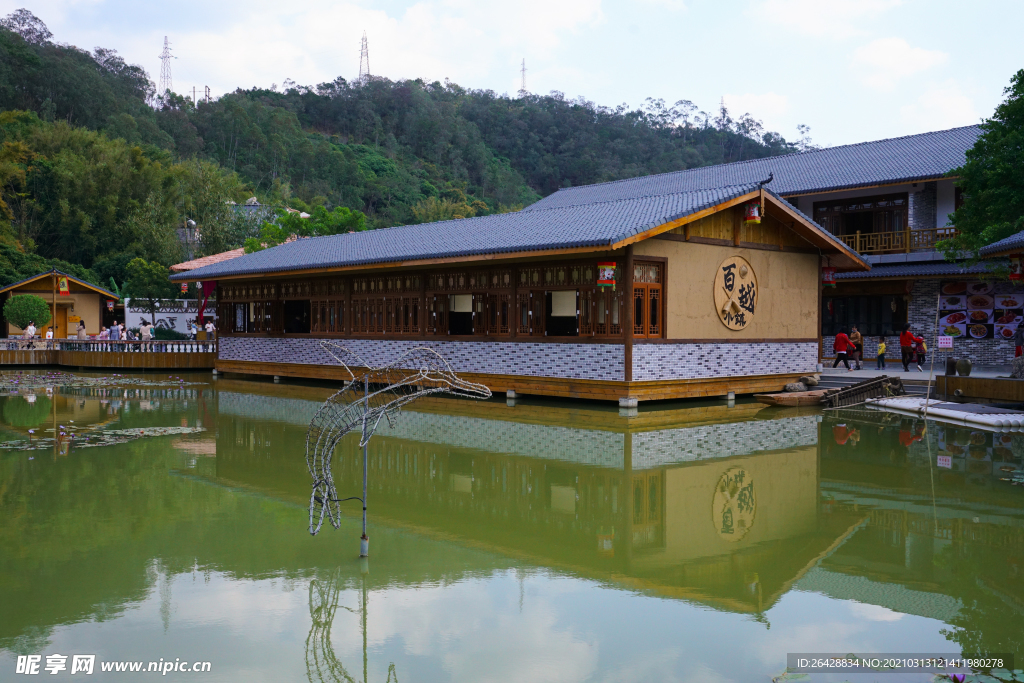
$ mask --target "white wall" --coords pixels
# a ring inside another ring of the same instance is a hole
[[[199,305],[202,301],[192,299],[182,300],[166,300],[161,300],[161,305],[157,312],[155,326],[163,327],[187,334],[190,323],[197,318]],[[127,328],[138,328],[143,320],[148,320],[152,317],[147,309],[140,305],[134,305],[131,298],[125,298],[125,323]],[[204,312],[204,317],[209,318],[217,319],[215,313],[216,301],[211,299],[207,302],[207,306]]]

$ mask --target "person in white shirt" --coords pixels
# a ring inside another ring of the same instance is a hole
[[[25,330],[26,338],[30,338],[35,336],[37,329],[35,326],[33,321],[30,321],[28,326]]]
[[[212,336],[216,329],[211,319],[206,322],[205,327],[208,337],[208,339],[212,339]]]
[[[148,323],[150,322],[143,320],[140,329],[141,338],[143,342],[147,342],[152,340],[152,326]]]
[[[45,334],[46,343],[46,347],[49,349],[53,347],[53,343],[52,341],[54,336],[52,327],[48,328]]]

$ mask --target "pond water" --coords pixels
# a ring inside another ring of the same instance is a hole
[[[42,676],[51,654],[69,657],[52,680],[71,678],[72,654],[96,654],[92,680],[131,680],[131,674],[102,671],[100,665],[118,662],[210,662],[207,673],[168,672],[168,678],[211,681],[767,681],[785,672],[788,653],[1007,653],[1024,662],[1024,488],[1009,481],[1022,462],[1024,436],[992,434],[866,410],[779,409],[752,403],[686,402],[643,407],[635,417],[621,416],[616,408],[581,402],[424,399],[405,410],[395,426],[383,426],[369,447],[369,560],[359,560],[359,502],[346,503],[341,528],[308,534],[310,479],[304,460],[305,429],[330,387],[185,375],[166,378],[152,374],[126,377],[42,376],[0,383],[0,680],[16,680],[19,656],[39,655]],[[355,441],[343,442],[333,469],[341,496],[360,495],[363,459]],[[929,681],[931,673],[813,674],[807,681]]]

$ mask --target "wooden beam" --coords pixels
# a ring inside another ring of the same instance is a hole
[[[733,227],[733,246],[739,247],[741,241],[742,219],[742,213],[734,209],[732,217]]]
[[[634,334],[634,304],[633,295],[634,249],[631,243],[627,248],[626,255],[626,271],[624,280],[625,298],[625,319],[624,378],[626,382],[632,382],[632,365]]]

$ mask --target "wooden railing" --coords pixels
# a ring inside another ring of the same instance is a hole
[[[851,235],[837,235],[836,237],[860,254],[897,253],[902,252],[907,253],[918,250],[933,250],[938,242],[956,236],[959,232],[953,227],[931,229],[909,230],[896,232],[864,233],[858,232]]]
[[[27,340],[19,337],[6,339],[4,349],[14,351],[56,351],[110,353],[217,353],[217,340],[202,341],[184,340],[166,340],[138,341],[120,340],[116,341],[102,340],[88,340],[66,339],[48,340],[37,338]]]

